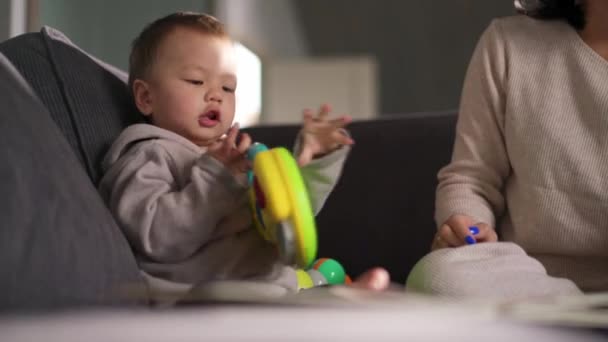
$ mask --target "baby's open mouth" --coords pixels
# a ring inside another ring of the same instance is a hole
[[[220,119],[220,112],[215,110],[212,110],[205,113],[199,117],[198,121],[200,126],[205,127],[213,127],[219,123]]]

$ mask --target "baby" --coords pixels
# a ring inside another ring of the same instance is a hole
[[[267,281],[297,292],[298,287],[295,269],[281,264],[274,246],[264,240],[253,227],[246,196],[246,172],[251,168],[245,154],[253,141],[247,133],[240,134],[238,124],[232,124],[235,112],[236,68],[233,44],[219,21],[209,15],[194,13],[175,13],[159,19],[147,26],[134,41],[130,58],[129,85],[138,109],[148,120],[148,124],[136,124],[125,129],[111,147],[104,161],[104,176],[99,186],[100,192],[125,233],[138,258],[139,265],[154,290],[184,294],[197,284],[217,280],[246,280]],[[353,142],[344,129],[350,121],[349,117],[330,118],[329,106],[322,106],[317,113],[305,109],[302,129],[296,140],[295,155],[303,172],[315,214],[319,211],[338,180],[344,161]],[[387,271],[377,268],[364,273],[353,285],[377,290],[386,288],[389,282]]]

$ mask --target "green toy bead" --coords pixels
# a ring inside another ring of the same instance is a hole
[[[344,284],[345,279],[346,275],[345,271],[343,267],[340,263],[333,259],[323,258],[318,260],[313,263],[313,269],[318,271],[326,278],[328,283],[334,285]]]

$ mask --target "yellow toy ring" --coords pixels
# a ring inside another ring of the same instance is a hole
[[[269,150],[262,144],[254,144],[249,152],[249,157],[253,162],[249,194],[255,225],[264,238],[278,245],[281,258],[288,264],[295,264],[300,267],[304,268],[308,266],[314,261],[317,251],[317,236],[314,215],[311,207],[309,195],[297,164],[290,152],[280,146]]]

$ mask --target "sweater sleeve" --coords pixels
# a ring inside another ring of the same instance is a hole
[[[233,211],[245,189],[221,164],[210,157],[204,155],[192,165],[191,177],[179,188],[174,171],[176,166],[168,152],[161,145],[154,143],[146,143],[128,156],[128,160],[118,162],[114,169],[110,169],[100,184],[100,190],[109,205],[110,209],[127,235],[132,245],[144,256],[158,262],[178,262],[187,258],[220,233],[215,231],[220,221]]]
[[[346,159],[350,151],[350,146],[341,146],[340,148],[322,157],[314,159],[308,164],[300,169],[311,201],[311,206],[315,215],[319,213],[338,181],[340,176]],[[300,139],[301,135],[298,135],[294,148],[294,155],[298,156],[301,150]],[[343,133],[349,135],[345,129]]]
[[[451,163],[439,171],[435,216],[436,222],[439,227],[453,214],[465,214],[496,228],[496,218],[502,215],[505,207],[503,193],[504,182],[510,173],[511,168],[505,145],[504,127],[505,117],[505,86],[507,78],[507,50],[499,22],[495,20],[482,35],[471,60],[465,79],[456,129],[456,136]]]

